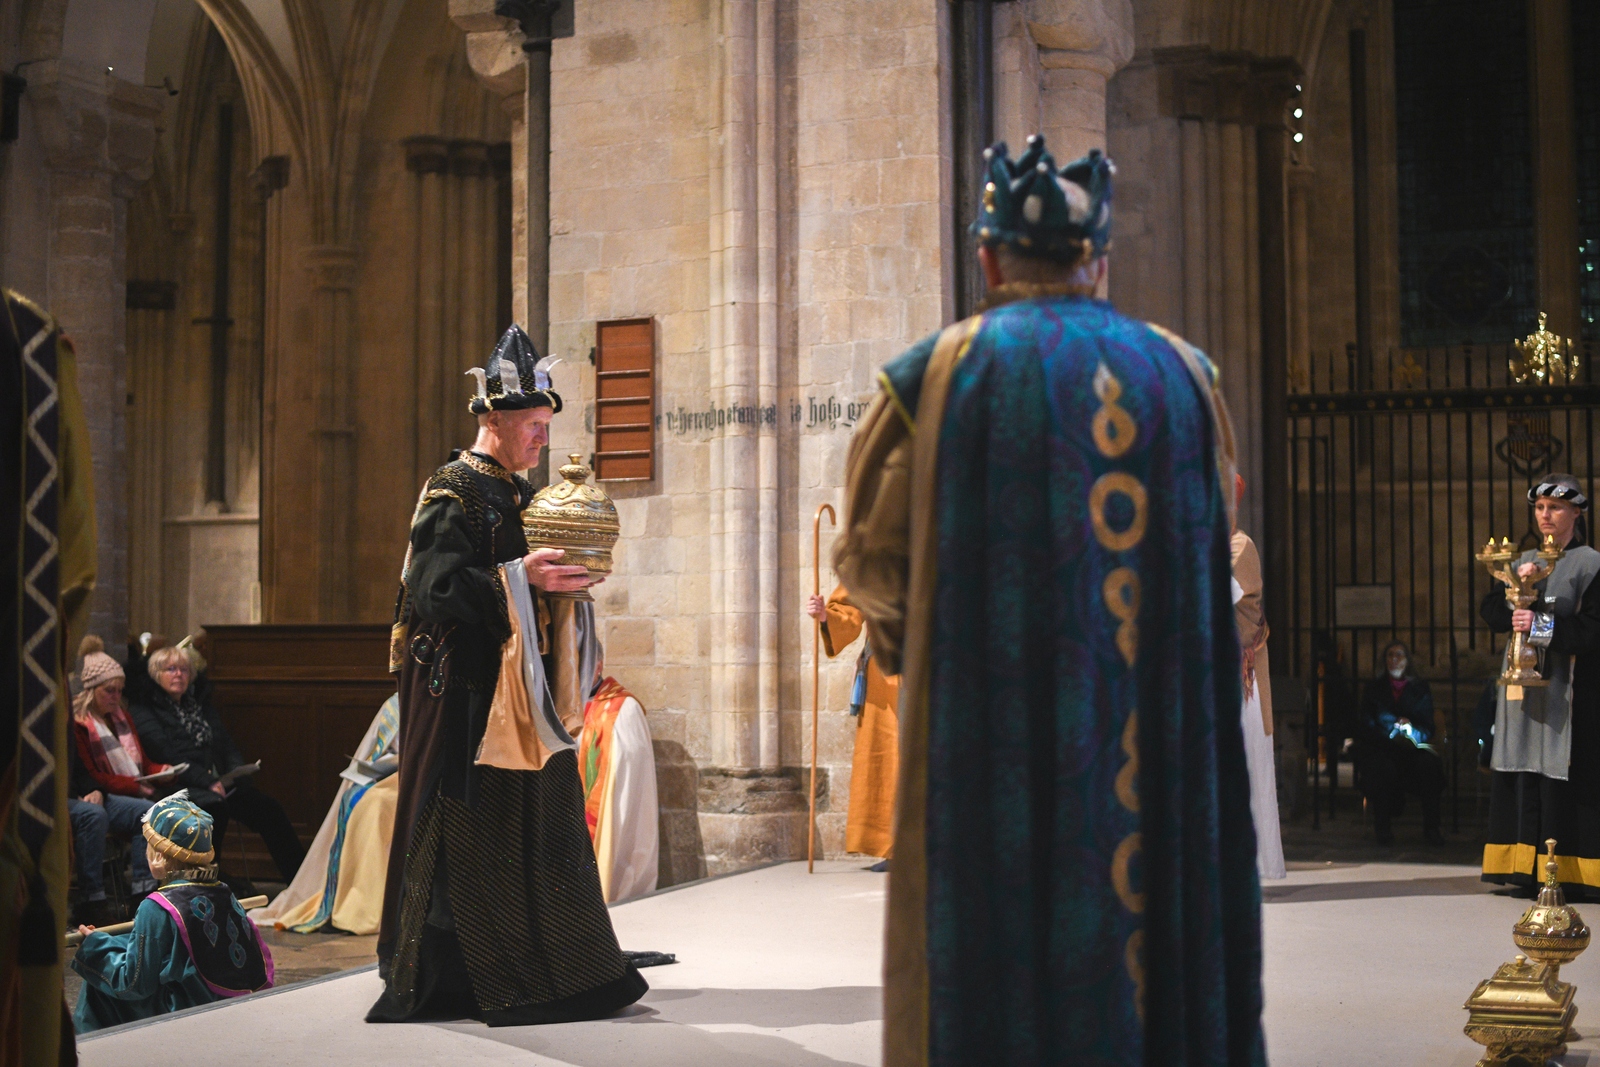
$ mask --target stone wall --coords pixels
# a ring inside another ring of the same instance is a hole
[[[7,39],[8,70],[26,70],[28,86],[19,106],[19,139],[0,148],[0,278],[53,313],[76,347],[79,385],[87,414],[96,497],[95,516],[99,537],[96,586],[90,600],[90,631],[120,635],[127,627],[128,544],[119,533],[127,526],[126,321],[123,292],[129,198],[150,172],[159,97],[142,86],[142,72],[136,67],[118,74],[95,56],[29,52],[41,42],[31,33]],[[7,20],[18,20],[16,11],[6,11]]]
[[[608,483],[624,522],[614,577],[598,591],[610,670],[642,698],[656,739],[662,789],[663,884],[805,849],[805,770],[810,762],[812,523],[820,504],[840,505],[845,451],[883,362],[949,319],[956,224],[973,206],[951,202],[951,145],[947,0],[616,0],[577,4],[575,34],[552,47],[549,349],[566,360],[555,376],[570,405],[553,423],[554,455],[593,452],[595,324],[649,316],[657,347],[656,475],[648,482]],[[180,187],[200,173],[181,153],[155,154],[154,137],[204,150],[204,130],[180,131],[182,106],[140,87],[160,80],[117,59],[64,58],[22,20],[20,0],[0,0],[5,65],[29,59],[24,140],[0,150],[0,260],[8,282],[42,295],[67,321],[94,376],[90,399],[104,546],[96,623],[113,641],[128,629],[130,535],[140,582],[182,591],[135,602],[176,630],[239,607],[241,584],[196,586],[211,569],[249,571],[248,509],[259,499],[260,618],[271,621],[386,619],[418,479],[471,434],[461,370],[480,363],[508,314],[528,322],[526,163],[521,36],[488,0],[389,0],[334,10],[305,0],[210,6],[249,109],[248,164],[283,161],[265,211],[258,316],[261,410],[258,483],[215,516],[194,502],[194,427],[197,401],[194,332],[191,300],[123,322],[124,258],[154,279],[204,286],[203,250],[183,245]],[[1176,0],[1025,0],[996,6],[996,133],[1014,143],[1041,129],[1060,162],[1108,141],[1121,168],[1111,294],[1127,309],[1183,330],[1220,356],[1249,454],[1259,454],[1260,320],[1247,295],[1260,269],[1248,182],[1257,120],[1220,106],[1200,114],[1163,107],[1157,53],[1189,47],[1271,79],[1298,61],[1312,76],[1315,176],[1302,176],[1303,291],[1338,263],[1337,55],[1313,62],[1323,36],[1347,32],[1353,2]],[[828,854],[842,849],[855,725],[845,713],[853,655],[820,665],[819,840]],[[128,467],[125,396],[132,381],[139,433],[167,433],[170,450]],[[1342,293],[1300,315],[1301,346],[1338,335]],[[261,34],[250,13],[287,7],[310,36]],[[830,590],[831,528],[823,521],[819,589]],[[175,402],[156,416],[139,398],[166,384]],[[125,5],[159,24],[173,5]],[[129,378],[128,336],[149,375]],[[181,66],[182,40],[150,49]],[[157,175],[132,215],[126,204],[153,169]],[[155,375],[166,353],[185,374]]]
[[[553,424],[553,454],[593,451],[593,372],[587,360],[599,320],[654,317],[658,372],[657,475],[651,482],[607,484],[623,518],[616,573],[597,594],[605,622],[608,669],[641,696],[658,742],[680,745],[701,767],[701,820],[708,866],[718,870],[805,850],[805,800],[798,768],[809,760],[810,622],[800,614],[811,583],[811,519],[820,503],[839,504],[845,447],[882,363],[943,322],[939,4],[894,2],[702,5],[643,1],[579,7],[576,38],[556,42],[552,64],[551,349],[572,361],[557,370],[558,385],[574,402]],[[845,715],[853,656],[825,668],[819,752],[825,783],[819,807],[822,847],[841,850],[855,722]],[[824,565],[822,592],[834,582]]]

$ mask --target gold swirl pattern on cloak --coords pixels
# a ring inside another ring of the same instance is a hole
[[[1145,893],[1133,889],[1129,868],[1134,858],[1142,849],[1142,832],[1136,831],[1127,836],[1115,849],[1112,860],[1111,871],[1113,886],[1122,905],[1133,914],[1142,914],[1145,908]]]
[[[1141,544],[1148,522],[1148,494],[1139,479],[1121,470],[1102,475],[1091,488],[1089,500],[1090,517],[1097,541],[1109,552],[1125,552]],[[1103,404],[1093,417],[1091,428],[1096,448],[1109,459],[1118,459],[1131,448],[1137,437],[1137,423],[1118,402],[1124,390],[1114,375],[1101,362],[1094,376],[1094,391]],[[1103,600],[1118,623],[1115,642],[1129,669],[1137,662],[1139,639],[1137,620],[1143,598],[1139,575],[1132,567],[1120,566],[1108,573],[1102,585]],[[1145,908],[1145,894],[1134,890],[1130,870],[1135,857],[1142,851],[1142,832],[1133,831],[1117,845],[1111,861],[1112,885],[1122,905],[1132,914],[1141,915]],[[1140,809],[1138,790],[1138,717],[1137,708],[1131,709],[1120,740],[1128,759],[1115,778],[1114,788],[1119,804],[1136,815]],[[1138,928],[1129,937],[1124,948],[1124,965],[1135,987],[1135,1010],[1142,1021],[1145,1015],[1144,930]],[[1125,495],[1133,505],[1133,520],[1120,532],[1113,530],[1104,512],[1112,494]]]
[[[1141,929],[1133,932],[1126,943],[1124,958],[1125,966],[1135,986],[1135,1006],[1138,1017],[1142,1021],[1145,1015],[1145,994],[1146,976],[1144,961],[1145,932]]]
[[[1146,531],[1148,516],[1148,499],[1146,489],[1136,477],[1124,471],[1111,471],[1101,476],[1091,488],[1089,502],[1091,523],[1097,540],[1107,550],[1115,552],[1126,551],[1140,544]],[[1134,509],[1134,516],[1127,528],[1119,532],[1111,528],[1105,514],[1106,505],[1113,494],[1121,494],[1130,500]]]
[[[1094,441],[1100,452],[1109,458],[1118,458],[1131,448],[1137,435],[1137,426],[1131,415],[1117,403],[1123,391],[1119,381],[1102,362],[1096,370],[1093,380],[1094,393],[1102,402],[1102,406],[1094,415],[1091,428]]]
[[[1141,603],[1142,593],[1140,580],[1136,571],[1128,567],[1118,567],[1108,574],[1103,584],[1103,596],[1109,610],[1119,621],[1115,642],[1129,668],[1134,666],[1138,651],[1138,632],[1137,619]]]
[[[1129,758],[1115,779],[1115,792],[1120,803],[1129,811],[1138,813],[1140,809],[1137,780],[1139,766],[1138,753],[1137,708],[1130,712],[1121,737],[1121,747]],[[1113,884],[1123,905],[1136,915],[1142,913],[1145,901],[1144,894],[1133,892],[1128,869],[1133,854],[1142,849],[1142,834],[1136,831],[1123,840],[1114,853],[1112,866]],[[1135,1006],[1140,1019],[1144,1019],[1145,973],[1143,962],[1144,930],[1139,928],[1131,934],[1126,944],[1124,959],[1126,969],[1135,986]]]
[[[1121,747],[1128,756],[1128,760],[1115,779],[1115,792],[1119,802],[1129,811],[1135,813],[1140,812],[1140,802],[1138,792],[1138,777],[1139,769],[1137,723],[1137,709],[1130,711],[1121,739]]]

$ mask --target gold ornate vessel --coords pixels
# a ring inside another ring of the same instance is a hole
[[[562,480],[539,491],[523,511],[522,522],[530,550],[545,547],[562,549],[565,555],[557,562],[563,565],[583,565],[597,578],[603,578],[612,572],[612,550],[620,535],[620,522],[615,505],[603,490],[586,482],[593,471],[582,463],[580,454],[569,454],[569,463],[559,468]],[[587,591],[561,594],[578,599],[593,599]]]
[[[1559,980],[1559,966],[1575,959],[1590,944],[1590,930],[1565,899],[1557,877],[1558,863],[1554,855],[1555,839],[1547,839],[1546,880],[1537,899],[1513,927],[1513,941],[1524,952],[1500,967],[1491,978],[1480,983],[1464,1006],[1470,1012],[1465,1034],[1487,1048],[1477,1067],[1540,1067],[1565,1053],[1576,1013],[1574,985]]]
[[[1590,944],[1591,933],[1577,911],[1567,904],[1557,878],[1558,862],[1554,856],[1555,839],[1547,839],[1546,880],[1536,900],[1513,928],[1513,941],[1528,957],[1539,962],[1558,964],[1570,963]]]

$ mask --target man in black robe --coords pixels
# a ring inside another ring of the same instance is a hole
[[[562,405],[528,337],[514,324],[502,338],[485,372],[474,368],[479,388],[470,406],[480,425],[473,449],[460,451],[428,481],[414,513],[391,650],[391,668],[400,675],[400,790],[378,950],[386,991],[366,1017],[370,1023],[465,1016],[501,1026],[598,1018],[636,1001],[649,987],[621,953],[604,904],[573,749],[560,748],[536,771],[509,770],[476,763],[521,593],[507,587],[507,575],[524,575],[537,605],[547,594],[578,591],[592,581],[584,567],[557,565],[558,549],[529,552],[519,517],[533,490],[516,472],[534,466],[548,440],[548,422]],[[543,660],[546,677],[556,669],[548,653]]]

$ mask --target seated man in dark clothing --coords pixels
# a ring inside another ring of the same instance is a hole
[[[130,713],[144,747],[151,758],[167,764],[188,763],[188,768],[175,779],[176,786],[187,787],[189,799],[211,815],[215,824],[214,838],[219,855],[229,819],[236,818],[262,836],[285,882],[292,881],[304,857],[304,848],[279,802],[243,779],[224,786],[218,779],[245,763],[212,704],[197,697],[191,661],[184,649],[172,645],[152,652],[147,670],[158,686],[143,702],[131,705]]]
[[[1381,844],[1393,843],[1391,819],[1402,812],[1406,793],[1416,795],[1422,804],[1425,841],[1440,844],[1440,799],[1445,782],[1443,762],[1428,743],[1435,735],[1434,708],[1430,685],[1412,671],[1408,650],[1402,642],[1393,642],[1384,649],[1385,675],[1368,682],[1363,693],[1356,729],[1355,757],[1363,791],[1372,810],[1377,840]]]

